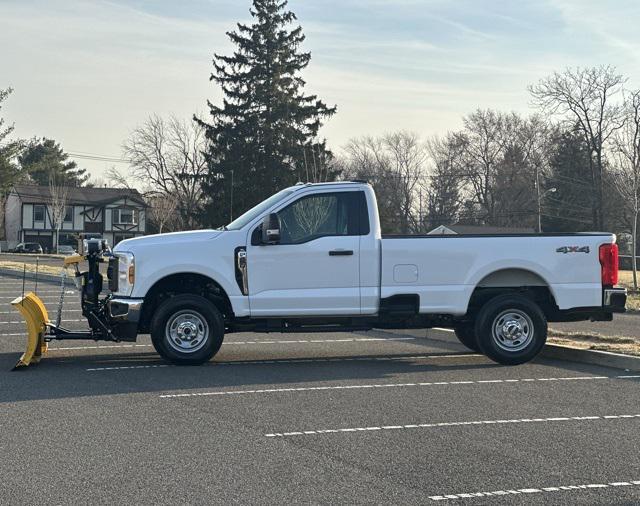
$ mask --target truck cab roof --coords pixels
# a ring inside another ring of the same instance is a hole
[[[353,185],[354,186],[359,186],[363,185],[370,186],[369,182],[364,180],[350,180],[346,181],[339,181],[316,183],[307,183],[299,182],[292,188],[311,187],[336,187]]]

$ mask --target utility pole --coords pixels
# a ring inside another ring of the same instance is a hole
[[[549,193],[554,193],[558,190],[554,187],[550,188],[541,194],[539,186],[538,174],[538,170],[536,167],[536,184],[537,206],[537,232],[542,233],[541,219],[542,199]]]
[[[418,233],[421,233],[423,230],[423,222],[424,224],[423,216],[422,195],[422,189],[420,186],[419,193],[419,212],[418,229]]]
[[[535,167],[535,186],[536,190],[537,212],[537,233],[542,233],[541,220],[541,198],[539,180],[539,170],[537,164]]]
[[[230,202],[230,221],[233,221],[233,197],[234,177],[234,171],[232,168],[231,173],[231,181]]]

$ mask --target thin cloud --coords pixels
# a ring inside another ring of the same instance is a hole
[[[635,0],[620,0],[616,8],[595,0],[523,0],[518,2],[462,0],[289,0],[307,37],[302,49],[312,51],[312,63],[305,73],[308,89],[339,109],[323,130],[331,145],[341,146],[351,137],[409,128],[425,135],[458,127],[462,115],[480,106],[527,112],[529,97],[525,87],[548,73],[569,66],[611,63],[630,78],[630,87],[640,87],[640,41],[637,36],[640,3]],[[1,88],[11,84],[16,90],[3,107],[3,116],[15,123],[17,136],[45,135],[59,140],[66,149],[119,157],[121,143],[131,129],[152,113],[189,118],[195,110],[204,110],[207,98],[219,103],[221,91],[209,81],[213,52],[227,54],[233,49],[224,33],[249,20],[249,0],[208,0],[139,2],[131,0],[37,0],[31,1],[3,0],[0,9],[0,44],[11,51],[4,51]],[[91,170],[102,171],[105,165],[80,162]]]

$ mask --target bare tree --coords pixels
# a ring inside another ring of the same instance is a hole
[[[64,220],[67,208],[69,187],[64,185],[64,181],[56,171],[51,171],[49,181],[50,203],[49,207],[51,212],[50,216],[55,232],[55,236],[56,252],[58,252],[60,231],[64,223]]]
[[[506,116],[492,110],[477,110],[464,118],[464,129],[463,134],[466,138],[465,149],[465,176],[472,198],[480,207],[484,215],[480,217],[483,222],[496,225],[497,208],[496,183],[500,166],[504,159],[507,140]]]
[[[146,194],[145,199],[149,207],[147,209],[150,219],[158,228],[158,233],[162,233],[166,231],[175,231],[180,225],[180,220],[175,213],[178,206],[178,200],[174,195],[152,194]]]
[[[426,173],[426,164],[428,157],[426,146],[415,133],[405,132],[398,132],[385,136],[384,141],[391,161],[394,174],[395,188],[400,200],[400,224],[402,234],[419,228],[419,220],[415,220],[416,200],[419,183],[424,180]]]
[[[550,149],[550,137],[549,126],[540,116],[522,117],[515,113],[503,113],[489,109],[476,111],[463,118],[464,127],[461,131],[450,133],[442,139],[433,139],[429,144],[429,152],[432,166],[427,189],[430,226],[434,226],[433,220],[443,223],[457,217],[470,224],[485,224],[499,226],[534,226],[536,214],[540,215],[541,188],[548,172]]]
[[[432,166],[428,179],[429,184],[426,188],[426,222],[422,228],[432,229],[440,225],[452,224],[457,221],[462,203],[461,189],[464,183],[464,156],[467,139],[462,133],[449,133],[443,138],[434,137],[427,142],[428,150]],[[422,215],[422,199],[420,196],[420,221],[425,221]]]
[[[613,141],[614,147],[614,153],[615,167],[612,179],[620,196],[624,199],[624,204],[630,209],[632,216],[631,223],[632,265],[634,289],[638,289],[636,256],[637,252],[637,233],[638,217],[640,210],[640,89],[627,95],[624,106],[627,119],[624,127],[617,131]]]
[[[416,212],[419,206],[419,195],[420,183],[426,175],[426,167],[428,156],[426,146],[416,134],[408,132],[396,132],[380,138],[367,137],[359,139],[352,139],[345,149],[347,157],[344,175],[351,178],[364,179],[370,182],[376,191],[383,230],[398,233],[408,233],[419,228],[419,218]]]
[[[334,181],[339,171],[336,170],[335,162],[330,151],[326,149],[326,142],[313,142],[303,146],[303,158],[305,174],[305,182],[320,183]]]
[[[346,154],[345,167],[342,174],[347,178],[365,180],[369,182],[375,190],[378,204],[379,214],[382,230],[386,233],[398,231],[399,227],[397,212],[400,204],[399,197],[395,191],[394,178],[389,157],[385,150],[382,138],[365,137],[358,139],[352,139],[344,149]]]
[[[148,118],[144,124],[133,130],[124,145],[124,154],[131,162],[133,176],[141,182],[146,192],[158,192],[166,196],[172,195],[177,201],[177,209],[185,228],[195,228],[198,224],[198,213],[204,197],[201,184],[207,172],[207,163],[203,154],[206,144],[204,128],[198,123],[181,121],[174,117],[166,120],[154,115]]]
[[[625,117],[623,104],[612,101],[621,91],[626,79],[611,66],[598,66],[600,67],[568,69],[561,73],[556,72],[529,88],[535,104],[548,113],[561,116],[573,125],[577,123],[591,152],[590,161],[591,176],[594,190],[592,214],[594,227],[603,229],[603,191],[604,149],[611,136],[624,125]]]
[[[105,173],[105,177],[108,184],[112,187],[116,188],[129,189],[134,189],[129,177],[128,176],[112,166]]]

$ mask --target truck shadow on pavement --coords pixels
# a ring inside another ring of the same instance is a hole
[[[316,355],[274,358],[267,358],[255,353],[248,359],[247,354],[223,353],[213,361],[201,366],[174,366],[163,361],[153,352],[117,352],[106,354],[90,354],[67,356],[48,356],[39,364],[23,370],[10,371],[18,357],[18,353],[0,353],[0,403],[128,394],[161,393],[187,393],[206,389],[281,388],[350,382],[348,384],[422,382],[515,377],[545,374],[565,375],[570,373],[610,375],[621,374],[618,370],[547,359],[538,359],[529,365],[514,367],[500,366],[481,356],[454,352],[425,354],[403,353],[376,355],[342,355],[320,356]],[[532,371],[530,367],[545,368],[545,373]],[[521,374],[513,373],[521,368]]]
[[[323,382],[377,382],[430,381],[425,373],[435,372],[485,370],[501,367],[480,356],[455,352],[427,354],[407,353],[376,355],[342,355],[320,356],[316,355],[276,357],[267,354],[263,357],[257,354],[222,353],[212,361],[203,366],[174,366],[163,361],[153,352],[116,352],[107,354],[90,354],[67,356],[46,356],[40,364],[11,372],[19,353],[0,353],[0,403],[93,396],[139,393],[188,391],[198,389],[215,389],[247,387],[304,385]]]

